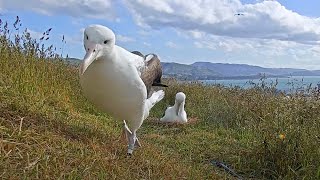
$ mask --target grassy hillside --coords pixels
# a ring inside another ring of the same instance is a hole
[[[174,81],[167,81],[170,87],[165,90],[166,94],[165,99],[156,105],[138,133],[143,147],[136,150],[132,158],[126,157],[126,143],[121,136],[121,123],[98,111],[82,96],[78,81],[78,72],[76,68],[63,62],[52,52],[51,48],[41,48],[41,41],[37,42],[26,32],[9,40],[7,29],[3,23],[1,27],[0,46],[0,178],[5,179],[58,179],[184,179],[229,179],[233,176],[210,164],[211,160],[223,161],[244,177],[258,179],[320,179],[320,101],[315,98],[309,99],[296,95],[289,99],[281,95],[274,95],[272,89],[266,88],[261,84],[251,90],[242,90],[237,88],[209,87],[197,83],[187,84],[179,84]],[[173,97],[179,90],[187,94],[186,108],[191,122],[185,125],[171,125],[158,123],[158,119],[167,105],[173,103]]]

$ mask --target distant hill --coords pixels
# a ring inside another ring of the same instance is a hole
[[[184,64],[172,63],[162,63],[163,71],[163,75],[169,77],[174,77],[180,79],[194,80],[201,79],[213,79],[213,78],[222,76],[223,75],[219,73],[212,69],[204,67],[200,67],[192,66]]]
[[[196,62],[189,65],[185,64],[162,62],[163,72],[163,77],[172,77],[183,80],[205,80],[228,79],[251,79],[260,78],[263,74],[267,77],[275,77],[298,76],[320,76],[320,70],[315,70],[313,71],[304,69],[284,68],[265,68],[263,67],[244,64],[234,64],[222,63],[200,62]],[[78,65],[82,60],[75,58],[66,58],[67,61],[74,65]]]
[[[194,80],[204,80],[227,79],[235,79],[260,78],[263,74],[267,77],[275,77],[298,76],[320,76],[320,70],[316,70],[312,71],[304,69],[284,68],[265,68],[263,67],[244,64],[236,64],[220,63],[200,62],[196,62],[192,64],[188,65],[175,63],[169,63],[163,62],[163,72],[164,76],[174,77],[178,77],[179,79]]]
[[[279,75],[290,74],[290,73],[304,71],[303,69],[280,68],[267,68],[256,66],[249,65],[245,64],[232,64],[220,63],[200,62],[196,62],[192,64],[191,65],[191,66],[198,67],[203,67],[211,69],[213,69],[224,76],[253,76],[259,74],[263,74],[277,76]]]
[[[82,60],[75,58],[66,58],[66,62],[67,61],[73,65],[79,65],[80,64]]]

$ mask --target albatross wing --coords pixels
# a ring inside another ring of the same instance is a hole
[[[140,71],[140,76],[146,87],[147,91],[148,97],[150,96],[150,91],[152,86],[155,86],[168,87],[168,86],[161,83],[162,72],[162,68],[160,60],[157,55],[153,54],[149,54],[145,56],[140,52],[138,51],[133,51],[130,53],[137,55],[141,57],[143,57],[143,62],[142,64],[141,59],[138,60],[134,63],[139,71]]]

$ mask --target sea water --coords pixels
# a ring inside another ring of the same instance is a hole
[[[319,86],[320,86],[320,76],[290,76],[288,77],[271,78],[257,79],[245,79],[229,80],[231,79],[225,80],[206,80],[200,81],[206,84],[218,84],[223,85],[228,87],[233,86],[237,86],[241,88],[250,88],[255,86],[255,84],[260,84],[263,82],[268,86],[276,85],[275,88],[282,91],[288,92],[294,90],[305,90],[309,88],[315,88]]]

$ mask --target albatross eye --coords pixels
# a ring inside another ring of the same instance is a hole
[[[88,35],[86,35],[86,39],[88,40]]]
[[[108,40],[106,40],[105,39],[104,44],[107,44],[108,42]]]

